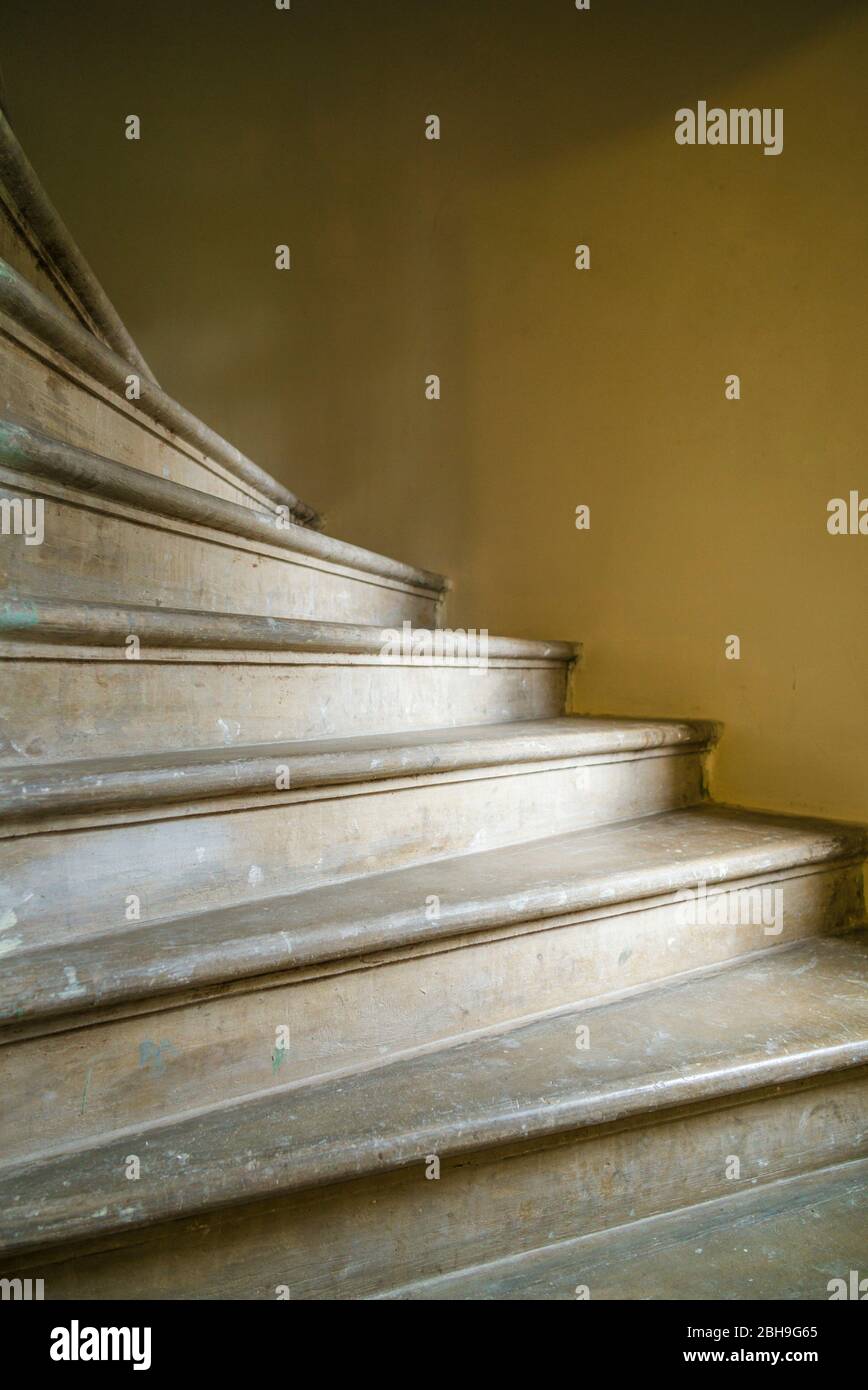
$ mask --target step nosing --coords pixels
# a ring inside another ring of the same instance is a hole
[[[715,739],[714,727],[701,722],[631,722],[613,720],[609,728],[583,726],[580,715],[553,720],[530,720],[504,724],[463,726],[333,740],[308,740],[187,750],[183,753],[140,754],[22,767],[0,768],[0,816],[43,816],[75,809],[96,811],[140,804],[275,794],[275,765],[286,767],[286,791],[434,775],[514,768],[553,761],[686,754],[709,748]]]
[[[0,615],[0,639],[19,643],[110,648],[119,660],[126,660],[125,643],[130,633],[136,633],[142,644],[141,660],[147,660],[148,647],[154,650],[177,648],[188,651],[247,651],[317,655],[373,655],[389,666],[438,664],[476,666],[491,658],[570,663],[580,652],[580,643],[560,640],[513,638],[489,634],[487,629],[435,627],[428,628],[418,624],[354,623],[275,615],[149,605],[66,600],[50,595],[14,594],[7,597]],[[417,645],[422,638],[430,638],[431,657]]]
[[[752,1055],[727,1064],[701,1059],[689,1075],[669,1070],[588,1096],[568,1097],[554,1106],[536,1102],[516,1109],[502,1101],[499,1108],[482,1106],[467,1123],[439,1117],[424,1127],[363,1134],[353,1132],[330,1142],[326,1159],[310,1141],[303,1157],[289,1154],[285,1144],[271,1143],[259,1151],[246,1149],[229,1169],[220,1161],[195,1163],[196,1141],[207,1148],[211,1141],[208,1123],[216,1114],[231,1113],[235,1129],[266,1106],[279,1106],[283,1098],[278,1090],[265,1100],[244,1101],[197,1114],[192,1120],[164,1122],[79,1148],[11,1165],[0,1171],[0,1190],[6,1182],[13,1188],[24,1172],[56,1173],[60,1180],[78,1164],[89,1172],[115,1149],[158,1147],[167,1163],[175,1153],[184,1157],[184,1175],[200,1187],[183,1202],[166,1200],[164,1185],[155,1184],[153,1200],[148,1194],[137,1206],[129,1197],[113,1206],[95,1179],[97,1212],[40,1225],[34,1213],[22,1235],[8,1229],[0,1247],[11,1253],[136,1230],[213,1211],[395,1171],[426,1160],[432,1152],[447,1161],[516,1144],[522,1145],[618,1123],[657,1123],[673,1110],[709,1103],[738,1103],[772,1086],[808,1081],[868,1064],[868,1036],[858,1041],[821,1043],[774,1057]],[[297,1087],[285,1097],[290,1103],[300,1094]],[[204,1138],[195,1141],[196,1128],[204,1129]],[[309,1089],[321,1090],[328,1082]]]
[[[864,834],[812,830],[785,841],[774,851],[746,844],[723,853],[698,852],[674,865],[663,849],[656,861],[615,873],[603,862],[571,878],[516,888],[474,885],[472,874],[480,871],[497,881],[503,864],[523,851],[542,857],[620,836],[629,855],[632,836],[685,826],[703,830],[718,823],[720,808],[700,806],[687,811],[663,813],[607,827],[423,863],[376,874],[128,926],[62,943],[48,942],[6,956],[0,1023],[13,1026],[211,987],[335,963],[364,963],[367,957],[394,950],[419,949],[493,930],[528,927],[632,903],[675,900],[701,885],[712,895],[766,876],[854,863],[864,854]],[[426,907],[430,892],[439,893],[439,916],[431,921]],[[459,875],[452,902],[444,888],[450,873]],[[399,903],[383,910],[383,898],[397,889]]]

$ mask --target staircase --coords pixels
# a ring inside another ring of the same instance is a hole
[[[865,1265],[868,1075],[863,829],[711,804],[704,770],[720,731],[708,721],[565,716],[575,645],[499,638],[450,659],[389,648],[390,636],[440,628],[448,585],[442,577],[326,536],[315,511],[163,393],[47,199],[4,117],[0,126],[0,489],[5,501],[0,614],[0,1067],[4,1111],[0,1179],[0,1274],[45,1280],[46,1298],[342,1299],[828,1298],[827,1281]],[[13,529],[37,500],[45,507],[41,544]]]

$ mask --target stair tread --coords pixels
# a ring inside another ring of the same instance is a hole
[[[277,896],[130,926],[6,955],[0,987],[0,1019],[9,1022],[43,1018],[208,985],[427,943],[472,932],[508,927],[665,895],[702,883],[713,884],[864,856],[865,832],[858,827],[703,805],[479,852],[472,852]],[[433,921],[427,905],[436,896],[439,913]]]
[[[649,1118],[674,1106],[712,1102],[868,1062],[868,934],[860,932],[786,946],[683,981],[672,981],[628,998],[565,1012],[399,1059],[373,1069],[291,1086],[61,1152],[0,1168],[0,1246],[10,1251],[133,1229],[147,1224],[417,1163],[433,1152],[443,1159],[491,1146],[520,1142],[619,1120]],[[141,1157],[141,1178],[130,1184],[123,1163],[131,1151]],[[577,1025],[589,1026],[591,1046],[583,1051],[576,1047]]]
[[[437,1301],[575,1301],[578,1286],[587,1287],[591,1300],[828,1300],[831,1279],[849,1280],[850,1269],[860,1269],[868,1236],[868,1160],[856,1160],[593,1234],[410,1285],[377,1296],[381,1299]],[[685,1344],[685,1350],[731,1349],[733,1344],[696,1339]]]
[[[287,767],[291,788],[449,772],[563,758],[603,756],[646,751],[706,747],[716,739],[716,726],[706,721],[642,720],[565,715],[559,718],[412,730],[385,734],[223,746],[73,760],[63,763],[0,767],[0,812],[31,815],[101,808],[138,801],[191,800],[212,795],[275,791],[275,765]]]

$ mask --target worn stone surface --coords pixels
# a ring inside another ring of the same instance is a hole
[[[430,728],[556,717],[563,712],[567,675],[578,651],[573,644],[488,637],[485,652],[421,660],[414,656],[408,641],[430,639],[430,630],[408,629],[407,650],[394,652],[388,645],[396,630],[379,626],[88,604],[22,598],[7,600],[0,612],[0,659],[5,695],[0,726],[2,764],[23,766],[126,754],[140,757],[171,749],[176,779],[188,756],[193,778],[200,749],[211,747],[215,759],[251,744],[370,735],[401,735]],[[711,742],[713,726],[698,720],[694,742]],[[667,721],[644,721],[645,737],[652,740]],[[403,602],[398,591],[385,589],[383,603]],[[630,728],[643,728],[643,721],[622,721],[628,741]],[[137,643],[134,660],[128,659],[130,633]],[[660,731],[661,747],[670,747],[670,736]]]
[[[675,754],[578,766],[565,761],[512,765],[488,770],[414,776],[215,799],[39,821],[38,832],[0,840],[4,909],[14,911],[24,938],[31,944],[67,941],[77,935],[113,930],[123,925],[126,895],[137,892],[143,920],[258,900],[516,842],[696,803],[702,792],[699,754]],[[31,821],[18,827],[23,832],[35,829]]]
[[[416,729],[423,745],[431,728],[550,719],[563,712],[568,663],[527,657],[492,659],[486,670],[473,665],[437,666],[383,662],[376,656],[284,652],[260,660],[241,650],[178,660],[177,652],[144,649],[136,662],[103,651],[78,658],[75,650],[43,656],[44,647],[31,643],[0,655],[5,697],[0,732],[3,764],[20,769],[113,756],[169,754],[194,766],[201,750],[243,751],[245,746],[302,740],[399,735]]]
[[[378,1296],[387,1299],[485,1301],[576,1301],[578,1289],[587,1290],[582,1296],[598,1300],[829,1300],[832,1281],[850,1280],[850,1270],[862,1270],[868,1241],[868,1160],[857,1160],[743,1193],[501,1261]],[[696,1338],[686,1349],[730,1348],[728,1344]]]
[[[281,516],[240,507],[233,503],[74,446],[31,427],[1,421],[0,426],[0,464],[13,475],[74,490],[83,495],[96,494],[104,501],[143,510],[151,515],[206,527],[217,532],[246,538],[369,574],[441,593],[447,588],[445,578],[291,523],[281,523]]]
[[[122,924],[123,883],[130,881],[130,863],[121,865],[116,922],[42,940],[57,949],[39,951],[39,926],[8,953],[0,993],[0,1018],[10,1021],[62,1013],[314,964],[445,939],[456,934],[499,928],[650,899],[697,886],[858,859],[863,849],[863,833],[847,828],[699,806],[629,822],[416,865],[378,875],[359,875],[304,891],[238,902],[204,913]],[[103,878],[109,870],[100,865],[96,877]]]
[[[34,595],[71,598],[87,602],[135,604],[342,622],[378,624],[393,628],[406,621],[425,628],[437,627],[444,592],[421,589],[390,579],[360,574],[287,548],[149,514],[147,510],[104,503],[85,505],[77,494],[33,483],[28,490],[8,483],[12,475],[0,465],[0,495],[43,498],[45,505],[45,539],[42,545],[5,547],[0,555],[0,577],[16,605]]]
[[[385,653],[395,630],[438,627],[448,584],[443,577],[316,533],[314,512],[160,390],[40,187],[4,120],[0,124],[0,359],[4,372],[0,491],[45,505],[43,543],[8,536],[0,550],[0,957],[0,1082],[6,1103],[0,1169],[0,1266],[47,1279],[47,1297],[272,1298],[283,1284],[295,1298],[561,1298],[589,1267],[596,1297],[743,1297],[744,1254],[775,1274],[819,1228],[811,1269],[762,1284],[767,1297],[813,1297],[813,1275],[854,1260],[868,1110],[865,938],[862,829],[707,806],[704,760],[719,731],[707,721],[563,719],[564,697],[580,651],[574,644],[490,638],[483,656],[445,662]],[[142,370],[141,399],[124,399],[130,363]]]
[[[87,326],[86,317],[67,288],[61,286],[50,274],[46,265],[40,258],[35,239],[25,239],[22,235],[9,193],[0,185],[0,257],[36,288],[53,306]]]
[[[684,923],[671,899],[652,906],[601,909],[498,930],[462,932],[432,942],[195,989],[15,1023],[3,1029],[0,1051],[0,1091],[7,1097],[5,1151],[9,1159],[97,1137],[108,1131],[159,1121],[170,1104],[177,1112],[218,1104],[303,1081],[382,1064],[417,1048],[444,1044],[471,1033],[512,1024],[523,1017],[623,996],[665,979],[845,927],[863,910],[860,869],[836,867],[773,879],[763,891],[783,894],[782,933],[770,938],[750,912],[758,881],[722,886],[727,926]],[[276,1046],[277,1025],[288,1029],[286,1046]]]
[[[862,1156],[868,1117],[868,1086],[862,1069],[841,1076],[752,1092],[743,1104],[685,1106],[661,1113],[651,1125],[641,1118],[542,1141],[537,1139],[444,1159],[439,1182],[426,1178],[426,1162],[342,1183],[152,1226],[128,1235],[51,1248],[2,1262],[47,1279],[47,1298],[210,1298],[275,1299],[277,1285],[289,1285],[293,1300],[356,1298],[608,1228]],[[742,1171],[736,1180],[727,1174],[726,1156],[740,1155]]]
[[[0,635],[32,655],[34,646],[56,647],[63,653],[75,647],[78,657],[103,648],[117,652],[132,631],[141,639],[143,661],[153,652],[171,651],[173,661],[198,660],[200,653],[234,651],[253,653],[291,653],[328,655],[338,660],[355,655],[382,656],[386,647],[389,663],[434,667],[446,665],[484,669],[487,661],[516,660],[554,665],[574,662],[582,652],[580,643],[521,639],[485,634],[484,647],[476,645],[480,634],[454,632],[455,650],[429,656],[419,643],[434,642],[436,636],[429,629],[384,632],[381,625],[286,618],[257,614],[172,609],[164,607],[67,602],[62,598],[24,597],[7,601],[0,613]],[[633,739],[636,747],[686,740],[685,730],[719,731],[712,720],[621,719],[625,741]],[[386,638],[406,643],[407,651],[397,650]],[[602,729],[611,728],[613,719],[598,720]],[[640,739],[635,730],[645,730]]]
[[[669,750],[706,750],[715,736],[708,725],[671,722],[598,720],[567,716],[555,719],[430,729],[344,739],[310,740],[92,759],[79,759],[42,768],[0,768],[0,817],[14,817],[70,814],[146,805],[150,808],[179,801],[196,802],[213,798],[275,792],[275,766],[285,767],[287,788],[337,786],[355,782],[465,772],[527,764],[535,766],[567,759],[574,762]]]
[[[646,1123],[676,1107],[735,1101],[767,1087],[844,1075],[868,1063],[868,943],[863,934],[801,944],[679,984],[670,984],[623,1001],[567,1013],[318,1085],[302,1086],[203,1112],[85,1148],[0,1169],[1,1244],[8,1253],[138,1228],[150,1223],[425,1162],[431,1153],[447,1159],[510,1143],[547,1139],[645,1116]],[[130,1152],[141,1156],[141,1177],[131,1184],[123,1167]],[[577,1049],[577,1028],[590,1029],[590,1046]],[[774,1000],[774,1024],[769,1028],[769,1001]]]

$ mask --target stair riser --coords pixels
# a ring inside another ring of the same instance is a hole
[[[804,1174],[673,1213],[568,1241],[518,1259],[511,1258],[380,1294],[382,1300],[441,1301],[575,1301],[578,1276],[598,1301],[807,1301],[827,1300],[841,1276],[849,1290],[865,1258],[865,1193],[868,1186],[868,1161],[857,1160]]]
[[[33,244],[22,236],[20,229],[13,220],[0,193],[0,257],[11,266],[55,306],[67,314],[72,312],[67,293],[61,293],[50,272],[35,252]]]
[[[18,1042],[0,1048],[0,1089],[10,1100],[8,1157],[12,1159],[130,1126],[151,1123],[168,1114],[199,1108],[347,1067],[383,1063],[392,1055],[479,1029],[497,1027],[521,1017],[652,984],[672,974],[700,968],[816,934],[818,921],[836,928],[862,913],[860,870],[842,868],[782,880],[784,927],[780,937],[767,936],[760,925],[695,929],[681,923],[672,904],[584,917],[545,929],[455,938],[427,954],[379,956],[370,968],[299,972],[273,987],[156,1007],[75,1028]],[[728,915],[734,925],[745,912],[750,885],[727,894]],[[289,1048],[276,1055],[278,1028],[289,1028]]]
[[[64,499],[35,479],[31,492],[23,492],[19,478],[0,472],[0,496],[44,499],[44,538],[41,544],[26,544],[23,537],[7,537],[0,552],[0,578],[17,593],[76,600],[304,618],[367,624],[399,625],[405,619],[419,626],[437,626],[438,596],[374,575],[359,572],[191,522],[176,521],[119,504],[69,493]]]
[[[35,644],[31,659],[0,660],[0,679],[3,683],[2,762],[15,765],[178,749],[243,745],[275,741],[351,737],[412,730],[555,717],[563,713],[566,687],[565,665],[511,662],[487,667],[396,665],[372,656],[331,664],[325,659],[253,661],[249,652],[213,661],[175,660],[38,660]]]
[[[8,317],[0,313],[0,368],[4,381],[3,412],[7,419],[31,426],[64,441],[160,477],[168,478],[194,489],[261,511],[275,511],[276,505],[231,477],[225,469],[154,421],[123,396],[114,393],[19,327]]]
[[[15,911],[15,931],[27,948],[66,941],[77,935],[110,932],[124,926],[128,894],[139,896],[141,922],[277,894],[473,850],[480,850],[693,804],[702,796],[702,765],[698,753],[542,768],[536,763],[495,775],[445,777],[365,784],[304,792],[275,794],[273,803],[261,797],[244,809],[220,810],[216,803],[203,803],[204,815],[181,815],[175,807],[173,818],[25,836],[0,842],[0,909]],[[154,817],[160,808],[145,809],[143,814]]]
[[[439,1180],[426,1179],[426,1156],[400,1172],[224,1212],[130,1236],[131,1246],[101,1252],[29,1257],[20,1274],[45,1278],[45,1298],[137,1298],[190,1297],[273,1299],[287,1286],[292,1299],[361,1297],[442,1273],[732,1193],[801,1172],[864,1156],[868,1114],[868,1085],[864,1073],[829,1077],[813,1084],[722,1107],[717,1102],[658,1119],[566,1136],[552,1142],[443,1160]],[[741,1163],[739,1180],[727,1176],[727,1163],[734,1155]],[[578,1268],[573,1283],[584,1282]]]

